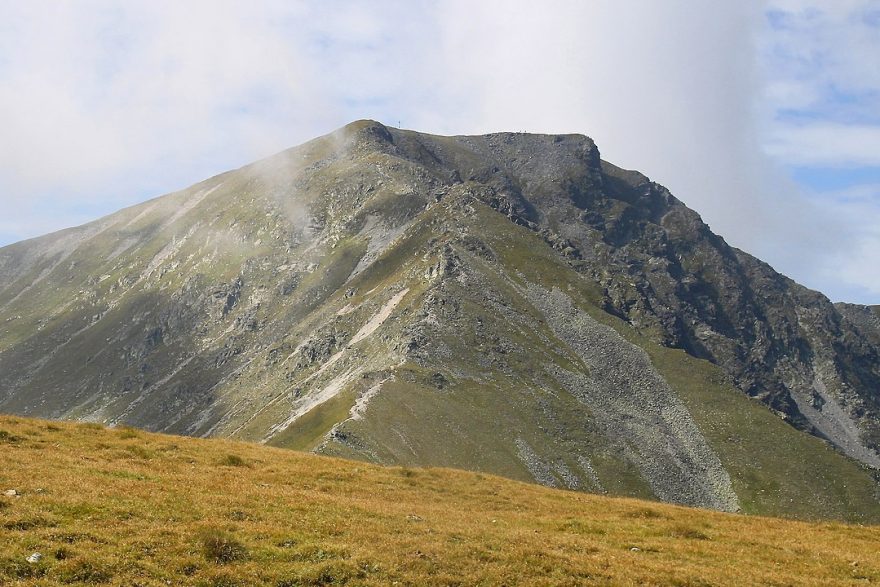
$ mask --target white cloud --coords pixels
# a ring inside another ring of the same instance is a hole
[[[770,0],[769,7],[781,14],[775,36],[768,39],[770,47],[775,49],[777,58],[788,62],[780,73],[788,77],[796,77],[809,81],[811,85],[833,85],[839,90],[850,91],[875,90],[880,87],[880,66],[876,58],[880,43],[878,32],[880,25],[880,6],[873,0],[836,0],[832,3],[825,0]]]
[[[802,126],[788,125],[778,125],[765,145],[765,149],[768,154],[791,165],[805,166],[846,167],[880,166],[880,126],[856,125],[822,122],[818,122]]]
[[[771,0],[773,30],[763,36],[762,67],[768,82],[765,86],[762,137],[765,152],[777,164],[823,169],[856,170],[861,167],[880,167],[880,6],[874,0],[840,0],[832,3],[818,0]],[[837,298],[877,303],[880,298],[880,212],[880,186],[856,184],[845,192],[815,193],[812,198],[822,215],[835,223],[830,226],[820,225],[818,232],[834,239],[824,255],[824,261],[795,275]]]
[[[815,279],[831,288],[835,285],[840,291],[846,293],[841,297],[846,301],[862,299],[866,302],[876,303],[880,295],[880,272],[876,271],[880,255],[880,225],[877,221],[880,216],[880,184],[866,184],[824,195],[824,199],[832,198],[837,204],[836,213],[844,217],[844,224],[849,232],[848,245],[836,258],[836,265],[817,268]]]
[[[319,73],[300,51],[305,38],[289,42],[275,24],[277,19],[298,17],[299,13],[283,4],[266,4],[263,11],[252,11],[242,3],[223,2],[77,3],[9,3],[2,4],[2,14],[7,23],[0,42],[0,111],[5,134],[0,146],[0,180],[6,189],[4,198],[28,198],[33,191],[69,190],[84,198],[92,189],[99,193],[107,181],[125,186],[124,176],[165,168],[172,178],[201,158],[227,159],[220,149],[230,149],[232,157],[266,152],[286,146],[292,135],[301,138],[328,127]]]
[[[594,137],[608,160],[646,172],[696,209],[724,237],[810,285],[826,284],[843,254],[855,246],[850,215],[803,197],[761,148],[764,141],[780,160],[826,149],[840,160],[864,151],[837,131],[773,126],[773,115],[782,108],[827,107],[827,80],[854,88],[873,87],[878,62],[871,36],[860,32],[849,40],[846,8],[870,4],[847,0],[831,20],[817,19],[809,2],[773,0],[773,7],[795,14],[790,27],[773,32],[774,43],[755,43],[764,34],[764,0],[701,3],[684,0],[501,1],[383,2],[190,1],[29,3],[0,0],[0,201],[9,212],[0,229],[21,237],[80,221],[84,210],[108,212],[156,193],[176,188],[328,131],[355,118],[370,117],[428,132],[475,133],[498,130],[586,133]],[[837,272],[840,279],[873,284],[875,278]],[[852,129],[867,126],[864,121],[834,120]],[[826,60],[833,72],[816,74]]]

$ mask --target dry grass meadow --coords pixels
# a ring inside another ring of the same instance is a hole
[[[137,430],[0,417],[0,491],[18,495],[0,495],[0,585],[273,585],[829,585],[856,585],[880,582],[880,528],[730,515],[647,502],[561,491],[470,472],[376,466],[249,444],[154,435]],[[42,555],[38,562],[26,562],[34,552]]]

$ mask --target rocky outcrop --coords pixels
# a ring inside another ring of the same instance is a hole
[[[434,137],[409,138],[435,154],[432,165],[456,168],[460,176],[480,185],[472,194],[512,220],[538,232],[571,266],[602,286],[604,308],[663,345],[684,349],[694,357],[708,359],[722,367],[745,393],[760,400],[798,428],[828,439],[844,452],[873,467],[880,467],[880,350],[876,312],[867,306],[833,305],[825,296],[800,286],[757,259],[724,243],[700,218],[663,188],[637,172],[625,171],[601,160],[595,144],[585,136],[547,136],[506,133],[481,137],[455,138],[456,145],[476,157],[466,159]]]

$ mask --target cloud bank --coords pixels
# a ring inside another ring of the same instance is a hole
[[[423,131],[452,134],[510,130],[583,133],[594,137],[607,160],[642,171],[667,186],[733,244],[763,258],[787,274],[838,299],[880,302],[880,249],[878,193],[871,182],[849,183],[829,192],[794,182],[794,170],[880,167],[875,97],[880,95],[876,34],[880,19],[868,0],[828,4],[789,0],[704,3],[682,0],[606,0],[383,2],[196,1],[25,3],[0,0],[0,196],[5,213],[0,218],[0,244],[82,222],[148,197],[176,189],[332,130],[354,119],[367,117]]]

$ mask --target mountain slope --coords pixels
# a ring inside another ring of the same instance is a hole
[[[441,469],[388,468],[235,442],[162,436],[129,429],[107,429],[95,424],[70,424],[0,417],[0,487],[17,495],[0,495],[0,582],[4,585],[304,585],[705,585],[847,585],[880,580],[879,528],[826,523],[816,524],[732,515],[641,501],[560,491],[486,475]],[[26,562],[35,552],[43,556],[35,563]]]
[[[660,186],[602,161],[593,142],[585,137],[505,134],[476,137],[433,137],[364,121],[268,159],[81,227],[0,249],[0,411],[128,424],[166,432],[236,438],[379,462],[471,468],[556,486],[659,499],[723,510],[867,520],[880,519],[876,481],[865,465],[876,466],[878,347],[864,308],[836,307],[726,244]],[[765,404],[803,431],[826,438],[855,462],[768,412]]]

